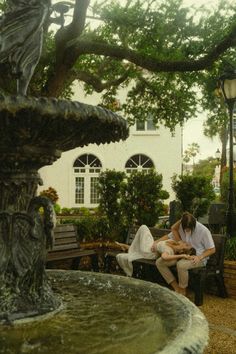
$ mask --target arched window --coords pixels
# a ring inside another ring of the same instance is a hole
[[[74,170],[75,182],[75,204],[88,207],[92,207],[98,204],[99,200],[99,196],[97,187],[99,174],[102,168],[101,162],[95,155],[89,154],[83,154],[76,159],[73,166]]]
[[[140,171],[145,171],[147,172],[154,167],[153,161],[147,156],[143,154],[136,154],[129,158],[125,165],[126,173],[130,173],[135,170]]]

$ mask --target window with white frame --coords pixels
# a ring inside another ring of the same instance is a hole
[[[102,168],[101,162],[95,155],[91,154],[83,154],[76,159],[73,166],[74,170],[75,192],[75,204],[88,207],[92,207],[97,205],[99,201],[99,195],[97,185],[98,187],[98,182],[99,174]]]
[[[138,171],[143,171],[147,172],[154,168],[154,165],[152,159],[147,156],[143,154],[136,154],[129,158],[125,165],[126,173],[130,173],[135,170]]]
[[[153,115],[149,114],[146,120],[144,121],[136,120],[136,131],[156,131],[156,127],[153,121]]]

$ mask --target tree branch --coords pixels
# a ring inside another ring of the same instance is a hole
[[[73,35],[70,39],[76,38],[76,37],[80,36],[84,28],[85,24],[87,9],[89,5],[90,1],[91,0],[76,0],[75,6],[73,14],[73,19],[70,25],[69,24],[70,31],[71,31]]]
[[[68,42],[79,37],[83,31],[84,29],[86,17],[87,10],[90,0],[76,0],[75,7],[74,5],[73,17],[72,22],[67,26],[60,28],[57,32],[55,36],[57,51],[57,58],[58,60],[63,57],[64,52],[64,48],[65,48]]]
[[[72,82],[76,79],[77,79],[86,83],[90,85],[94,88],[96,92],[101,92],[105,89],[107,89],[113,86],[118,86],[126,80],[129,76],[129,70],[126,71],[123,75],[116,79],[104,82],[97,76],[87,72],[83,71],[71,70],[71,72],[69,76],[69,80]]]
[[[235,45],[236,41],[236,24],[229,34],[224,38],[200,59],[172,61],[159,61],[155,58],[136,52],[127,48],[111,45],[106,43],[91,41],[87,41],[80,39],[68,45],[67,50],[68,55],[73,55],[73,57],[78,57],[83,54],[92,54],[108,56],[121,60],[125,59],[136,65],[153,72],[183,72],[200,71],[209,68],[226,50]]]

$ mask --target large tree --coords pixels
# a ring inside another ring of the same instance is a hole
[[[70,97],[72,84],[77,80],[84,83],[86,92],[98,91],[103,93],[103,104],[113,103],[119,86],[128,87],[128,96],[123,108],[132,122],[133,117],[143,119],[148,113],[153,115],[155,122],[164,124],[173,129],[177,123],[183,123],[195,114],[200,97],[195,93],[204,86],[206,77],[217,71],[223,61],[230,56],[235,64],[236,24],[236,6],[229,1],[220,1],[218,7],[214,10],[188,8],[182,4],[182,0],[126,0],[122,1],[114,0],[75,0],[62,2],[54,1],[51,15],[45,28],[45,42],[44,51],[30,86],[29,94],[39,96]],[[5,92],[10,93],[14,90],[4,68],[1,68],[0,85]],[[71,15],[71,21],[64,23],[65,15]],[[5,0],[0,0],[0,5],[4,6]]]

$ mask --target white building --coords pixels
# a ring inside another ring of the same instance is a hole
[[[167,190],[170,194],[169,200],[175,199],[174,193],[171,188],[171,177],[176,173],[181,175],[181,155],[182,143],[181,128],[177,127],[173,136],[168,129],[162,127],[156,131],[151,119],[143,123],[139,122],[130,128],[130,137],[125,141],[97,146],[96,144],[91,144],[85,147],[71,150],[62,154],[62,157],[51,166],[45,167],[39,171],[45,184],[39,190],[46,189],[51,186],[57,190],[59,197],[59,203],[61,207],[96,207],[98,202],[98,195],[96,189],[96,185],[99,172],[108,169],[112,169],[129,172],[134,169],[140,170],[151,168],[155,168],[157,172],[162,174],[163,178],[163,189]],[[74,97],[79,101],[96,105],[100,102],[98,94],[88,98],[82,98],[77,95]]]

